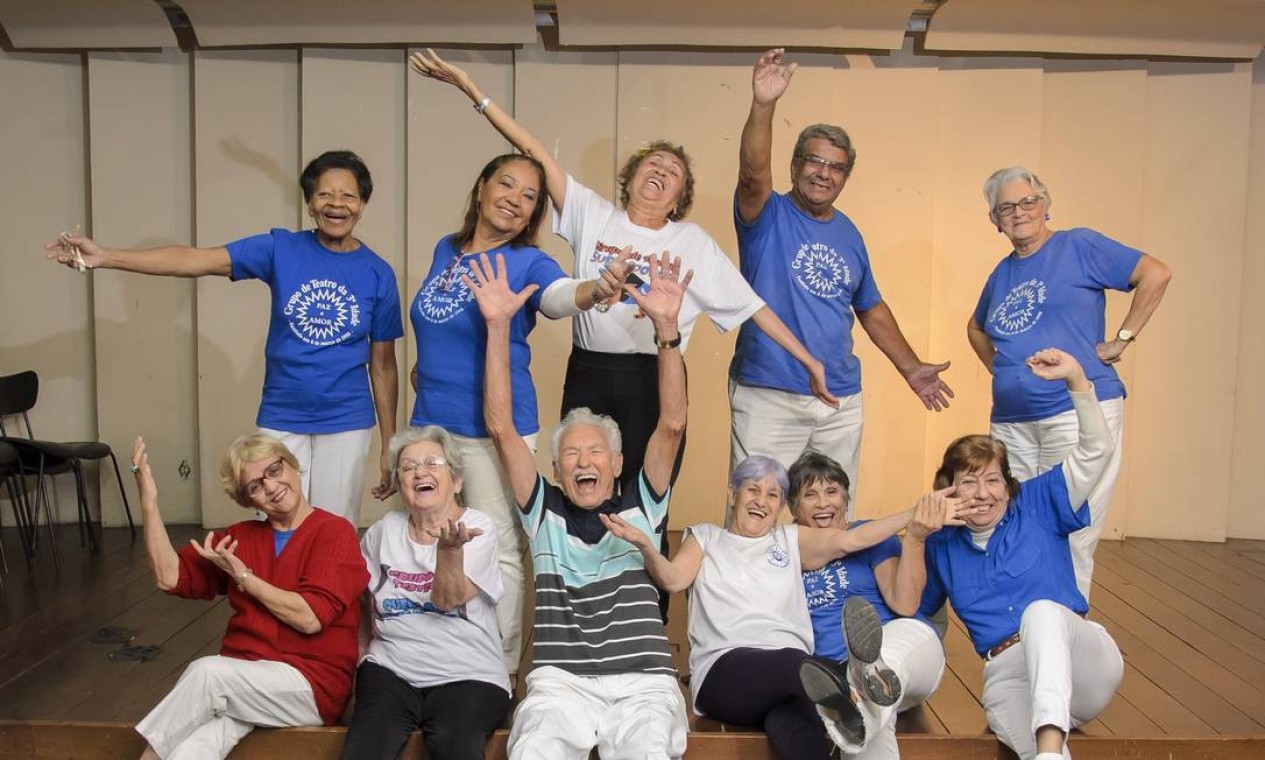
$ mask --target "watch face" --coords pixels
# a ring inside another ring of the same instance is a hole
[[[1122,329],[1118,332],[1117,336],[1121,341],[1129,342],[1134,339],[1134,335],[1132,331],[1126,329]]]

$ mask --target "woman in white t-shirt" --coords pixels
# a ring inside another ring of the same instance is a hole
[[[739,464],[730,477],[727,528],[706,524],[689,527],[680,550],[669,563],[643,533],[614,515],[601,518],[611,532],[639,548],[651,577],[667,592],[689,590],[690,685],[695,712],[729,723],[762,726],[780,758],[826,759],[835,751],[822,720],[860,746],[866,734],[862,716],[854,704],[830,706],[834,712],[820,714],[800,675],[801,665],[812,658],[814,636],[801,575],[845,555],[874,546],[903,529],[914,516],[914,508],[846,530],[777,523],[788,493],[787,471],[775,459],[753,455]],[[878,657],[883,629],[871,605],[854,605],[843,615],[851,658],[848,678],[862,699],[887,706],[900,697],[900,682]],[[944,524],[961,525],[957,514],[974,506],[949,498],[944,503]],[[836,663],[813,660],[815,667],[837,667]]]
[[[494,523],[486,514],[460,505],[463,484],[461,455],[450,434],[438,426],[406,429],[391,440],[389,456],[405,508],[389,513],[368,529],[360,544],[370,575],[364,634],[370,634],[356,676],[355,711],[341,756],[343,760],[397,757],[412,730],[421,729],[428,756],[437,760],[483,756],[487,740],[504,719],[510,702],[510,687],[497,626],[496,603],[502,593]]]
[[[474,107],[517,149],[541,162],[545,169],[546,188],[555,209],[555,231],[570,243],[575,253],[575,278],[596,281],[608,263],[626,257],[631,273],[644,278],[650,258],[666,251],[682,259],[684,269],[692,269],[695,276],[679,314],[681,351],[687,348],[696,318],[706,313],[720,331],[730,330],[750,319],[808,369],[815,395],[833,406],[837,401],[826,389],[824,369],[755,293],[728,256],[701,227],[682,221],[692,205],[694,178],[684,148],[665,141],[652,142],[631,155],[619,175],[619,207],[578,182],[562,168],[539,141],[496,104],[460,69],[429,51],[412,55],[410,64],[418,73],[456,86],[474,102]],[[633,479],[641,466],[640,457],[657,423],[657,340],[649,320],[638,318],[638,309],[630,298],[615,297],[573,320],[573,346],[566,377],[561,413],[581,406],[612,417],[619,425],[624,442],[624,479]]]

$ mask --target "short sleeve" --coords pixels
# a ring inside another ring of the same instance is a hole
[[[267,282],[271,282],[274,272],[275,234],[277,229],[270,233],[255,235],[229,243],[226,247],[229,253],[231,265],[230,277],[234,281],[249,279],[257,279]]]
[[[705,555],[709,545],[714,537],[717,526],[705,523],[692,526],[686,528],[683,538],[692,535],[703,551]]]
[[[536,284],[540,288],[528,298],[530,306],[536,311],[540,311],[542,297],[545,290],[551,285],[559,280],[566,278],[566,274],[558,263],[552,257],[540,250],[533,250],[533,259],[526,274],[526,284]]]
[[[863,265],[861,275],[856,289],[853,294],[852,305],[854,310],[860,312],[867,311],[882,302],[882,297],[877,285],[869,257],[863,241],[858,234],[859,248],[857,255]]]
[[[660,531],[665,528],[668,511],[668,506],[671,494],[671,486],[665,494],[657,494],[647,479],[643,468],[638,474],[637,479],[641,506],[645,512],[651,526],[655,527],[656,531]]]
[[[369,589],[375,589],[382,580],[380,575],[382,535],[385,529],[385,522],[389,519],[389,515],[372,524],[362,538],[360,544],[361,552],[365,562],[369,579],[367,584]]]
[[[354,529],[348,521],[330,515],[320,527],[320,534],[312,538],[317,548],[306,555],[304,566],[300,572],[298,586],[293,590],[304,598],[322,627],[327,626],[341,615],[348,605],[354,604],[367,587],[369,576]]]
[[[936,553],[933,549],[933,545],[929,542],[926,547],[926,581],[918,614],[929,619],[937,613],[945,604],[947,600],[947,593],[939,572],[939,564],[935,559]]]
[[[896,536],[891,536],[869,550],[867,558],[869,566],[873,569],[884,562],[895,557],[900,557],[902,553],[901,542]]]
[[[1093,230],[1082,229],[1076,231],[1078,242],[1076,249],[1080,258],[1082,270],[1089,281],[1102,288],[1126,291],[1131,289],[1129,282],[1132,274],[1143,254],[1137,250],[1117,242]]]
[[[735,229],[739,243],[740,260],[744,271],[751,272],[758,266],[767,248],[761,243],[767,236],[777,217],[776,207],[779,196],[775,193],[771,193],[756,218],[749,223],[743,221],[740,214],[738,193],[735,189],[733,211]]]
[[[566,194],[563,208],[560,213],[555,209],[553,217],[554,231],[574,247],[580,242],[579,238],[584,228],[585,217],[593,210],[595,205],[602,204],[613,210],[613,205],[576,180],[568,173],[566,183]]]
[[[700,228],[696,228],[701,239],[700,244],[706,246],[707,254],[702,258],[707,271],[694,273],[695,278],[706,277],[707,287],[699,288],[692,287],[687,290],[687,297],[691,292],[699,299],[701,307],[719,331],[726,332],[739,326],[765,305],[738,269],[713,240]]]
[[[1032,515],[1048,528],[1059,534],[1066,536],[1090,525],[1090,513],[1087,501],[1078,505],[1071,504],[1062,462],[1050,470],[1022,483],[1017,506]]]
[[[370,341],[375,342],[393,341],[404,335],[399,293],[393,269],[385,261],[381,261],[378,271],[378,290],[370,327]]]
[[[545,511],[545,500],[549,491],[557,489],[550,485],[543,477],[538,474],[531,495],[525,504],[520,504],[515,511],[521,525],[529,540],[534,539],[542,524]]]
[[[973,315],[976,325],[982,328],[986,326],[988,318],[987,312],[991,297],[996,271],[994,271],[987,280],[982,290],[974,310]]]
[[[472,513],[467,513],[466,523],[483,531],[482,535],[475,538],[467,544],[463,551],[464,571],[466,576],[488,599],[491,604],[497,603],[503,595],[504,589],[499,567],[496,529],[490,518],[480,512],[474,520],[469,519]]]

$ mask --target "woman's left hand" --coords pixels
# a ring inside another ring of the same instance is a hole
[[[450,519],[446,525],[441,525],[438,529],[426,528],[427,533],[437,540],[437,548],[442,549],[455,549],[463,546],[479,536],[483,535],[483,530],[476,528],[467,528],[464,523]]]
[[[522,291],[515,293],[509,285],[504,254],[497,253],[495,268],[485,252],[472,262],[470,269],[472,276],[463,275],[462,280],[474,295],[482,315],[487,323],[507,323],[523,306],[530,296],[538,290],[539,286],[535,284],[528,284]]]
[[[1105,364],[1111,365],[1120,361],[1125,350],[1130,343],[1117,339],[1098,343],[1096,347],[1096,353],[1099,359]]]
[[[234,555],[239,542],[229,534],[224,534],[218,542],[212,542],[215,536],[214,532],[208,532],[202,544],[191,538],[190,543],[201,557],[211,562],[235,580],[246,570],[245,564]]]

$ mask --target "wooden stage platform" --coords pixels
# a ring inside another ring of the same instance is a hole
[[[75,526],[58,527],[60,569],[55,569],[45,545],[32,565],[25,564],[14,529],[0,530],[10,566],[0,585],[0,758],[137,757],[143,745],[130,728],[172,685],[191,659],[216,652],[228,613],[227,605],[175,599],[157,591],[150,579],[142,542],[130,543],[126,529],[105,529],[99,555],[79,547]],[[1107,626],[1125,653],[1126,675],[1116,699],[1102,715],[1073,736],[1071,750],[1075,758],[1265,758],[1265,541],[1233,541],[1223,544],[1133,539],[1099,545],[1091,617]],[[983,667],[956,619],[945,640],[949,666],[939,690],[925,706],[901,716],[899,738],[904,758],[1012,758],[988,732],[979,702]],[[233,758],[337,758],[342,729],[256,731],[234,751]],[[769,758],[773,755],[762,734],[701,719],[693,725],[687,758]],[[116,645],[91,643],[92,633],[105,625],[136,630],[135,644],[159,644],[161,653],[151,662],[113,662],[107,657]],[[684,597],[674,598],[669,632],[682,673],[686,668]],[[176,527],[171,530],[176,544],[202,533],[195,527]],[[487,757],[504,757],[505,732],[497,733]],[[421,757],[420,742],[413,741],[406,756]]]

